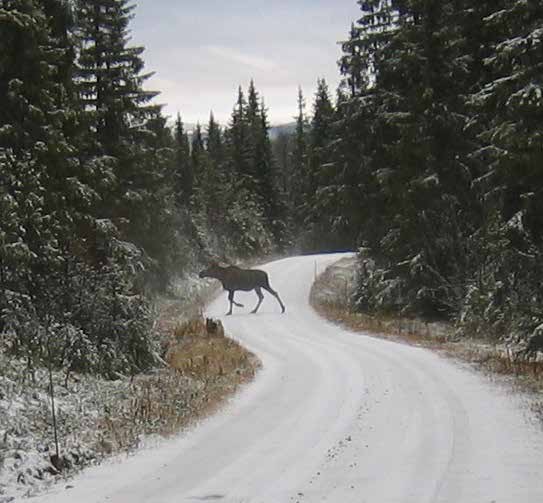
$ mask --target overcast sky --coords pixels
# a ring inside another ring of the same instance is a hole
[[[338,41],[345,39],[351,24],[361,13],[355,0],[138,0],[132,25],[132,45],[143,45],[146,49],[143,55],[147,70],[157,72],[145,87],[161,91],[158,101],[165,104],[165,113],[174,117],[179,110],[185,123],[201,122],[206,124],[211,110],[221,123],[228,122],[237,94],[237,88],[241,84],[245,90],[251,78],[255,80],[256,88],[264,97],[272,124],[290,122],[296,113],[297,87],[301,85],[310,105],[318,77],[325,77],[334,93],[339,79],[337,63],[341,53]]]

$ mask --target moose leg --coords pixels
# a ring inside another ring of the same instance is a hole
[[[233,290],[232,295],[232,302],[235,306],[240,307],[244,307],[244,305],[235,301],[233,297],[234,297],[235,290],[234,292]]]
[[[230,303],[230,308],[226,315],[231,315],[232,313],[233,306],[234,302],[233,297],[234,299],[234,292],[233,290],[229,290],[228,299]]]
[[[255,290],[255,291],[257,294],[258,298],[258,302],[254,309],[250,312],[253,313],[253,314],[257,312],[262,302],[264,296],[262,292],[260,287],[256,287]]]
[[[283,313],[285,312],[285,307],[279,296],[279,294],[270,287],[269,284],[268,285],[263,287],[264,289],[270,293],[276,298],[280,305]]]

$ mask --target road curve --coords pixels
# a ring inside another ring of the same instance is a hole
[[[372,503],[415,503],[438,502],[463,503],[540,503],[543,499],[543,435],[540,428],[529,421],[520,399],[481,376],[430,351],[345,331],[319,318],[308,305],[308,294],[314,274],[339,258],[338,254],[284,259],[267,265],[273,287],[280,293],[288,309],[283,316],[274,298],[267,295],[257,315],[247,314],[256,302],[256,294],[237,294],[236,299],[247,306],[230,317],[222,317],[227,332],[259,356],[264,366],[253,383],[236,396],[224,409],[183,436],[155,449],[147,450],[119,464],[110,463],[91,469],[70,483],[73,489],[59,489],[37,501],[71,502],[156,503],[212,501],[231,503],[287,503],[291,502]],[[224,294],[210,307],[209,314],[222,316],[228,308]]]

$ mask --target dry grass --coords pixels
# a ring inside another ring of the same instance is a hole
[[[320,315],[353,331],[361,332],[363,331],[382,338],[392,339],[398,342],[405,342],[415,345],[433,348],[437,348],[448,341],[448,337],[446,333],[433,333],[429,324],[422,323],[418,320],[414,320],[381,316],[373,316],[361,313],[354,312],[344,306],[325,304],[319,304],[313,303],[312,305]]]
[[[130,384],[126,398],[115,405],[113,410],[106,410],[100,424],[100,437],[97,446],[106,453],[137,447],[142,434],[158,434],[164,436],[174,434],[215,411],[243,384],[251,380],[259,366],[257,358],[231,339],[225,337],[221,321],[207,320],[199,316],[176,326],[171,333],[165,354],[166,368],[158,370],[154,374],[136,377]]]
[[[209,320],[205,321],[201,317],[191,320],[176,328],[165,359],[170,367],[189,377],[205,381],[211,381],[228,376],[253,376],[255,368],[255,357],[232,339],[225,337],[223,327],[220,321]]]
[[[157,314],[157,320],[154,329],[157,334],[162,338],[168,339],[175,330],[181,325],[191,320],[202,318],[207,304],[216,297],[220,290],[220,285],[211,283],[207,285],[196,292],[189,298],[162,299],[156,304]]]
[[[471,340],[455,339],[455,328],[444,329],[442,323],[438,332],[433,330],[433,324],[414,319],[372,316],[351,311],[347,308],[335,305],[321,304],[313,304],[314,308],[324,317],[345,327],[352,331],[367,332],[374,336],[437,350],[442,350],[447,354],[476,365],[490,372],[505,375],[511,375],[523,380],[533,388],[543,390],[543,361],[524,358],[518,355],[517,351],[502,344],[491,344],[486,341],[470,339]]]

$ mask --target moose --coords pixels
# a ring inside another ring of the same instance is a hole
[[[199,273],[199,278],[214,278],[219,280],[222,284],[224,289],[228,291],[228,297],[230,304],[230,308],[227,315],[232,314],[233,305],[240,307],[244,306],[234,300],[234,294],[236,290],[247,291],[255,290],[258,297],[258,303],[250,313],[256,313],[262,303],[264,296],[261,289],[266,290],[276,298],[280,305],[283,313],[285,312],[285,307],[277,292],[272,289],[269,283],[268,275],[265,271],[254,269],[243,269],[233,265],[223,267],[216,262],[212,262],[210,266]]]

